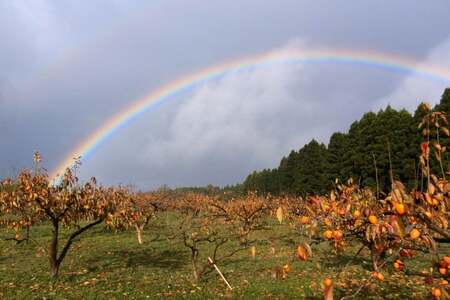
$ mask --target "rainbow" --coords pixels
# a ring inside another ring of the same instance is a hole
[[[200,85],[227,75],[257,68],[267,67],[287,64],[291,65],[300,64],[325,64],[329,63],[340,64],[354,64],[377,68],[399,73],[410,73],[447,84],[450,83],[450,70],[442,67],[422,64],[415,60],[393,54],[367,51],[358,51],[346,49],[316,49],[312,50],[299,50],[268,52],[238,59],[208,67],[173,81],[151,92],[147,95],[135,101],[131,105],[108,120],[75,148],[65,158],[50,174],[51,179],[56,180],[69,168],[73,167],[75,157],[80,157],[84,160],[88,159],[97,149],[115,134],[119,130],[144,113],[156,108],[163,102],[173,97],[194,89]]]

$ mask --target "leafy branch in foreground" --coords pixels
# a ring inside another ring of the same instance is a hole
[[[20,231],[24,228],[28,231],[33,224],[46,221],[51,224],[52,231],[48,254],[51,273],[52,277],[58,277],[60,266],[72,245],[84,232],[105,221],[115,212],[118,203],[125,201],[128,195],[127,191],[121,188],[105,188],[98,186],[94,178],[82,185],[78,183],[78,179],[71,170],[67,169],[60,183],[52,184],[44,170],[37,168],[34,172],[27,170],[21,172],[16,180],[6,180],[1,183],[1,209],[5,216],[1,223],[15,232],[14,239],[20,242]],[[74,228],[64,242],[61,237],[61,227]],[[6,216],[13,216],[12,220]],[[35,160],[40,155],[36,154]]]

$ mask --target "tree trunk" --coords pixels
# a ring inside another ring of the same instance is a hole
[[[79,229],[70,235],[60,254],[58,255],[58,249],[59,227],[59,219],[52,216],[52,223],[53,227],[52,232],[52,238],[49,251],[49,257],[50,267],[53,278],[58,277],[60,266],[62,262],[66,256],[70,247],[73,243],[74,239],[87,230],[99,224],[103,221],[103,217]]]
[[[51,272],[52,278],[56,279],[57,277],[58,279],[59,274],[60,264],[61,263],[57,262],[51,266]]]
[[[142,236],[143,228],[140,226],[136,224],[135,225],[137,236],[138,242],[139,244],[143,244],[143,240]]]
[[[199,278],[198,272],[197,269],[196,262],[193,258],[192,262],[193,270],[193,275],[195,280],[198,280]]]
[[[371,255],[373,268],[375,272],[378,272],[379,270],[378,266],[379,258],[380,257],[376,250],[374,246],[372,246],[371,249]]]
[[[197,265],[197,261],[198,253],[196,249],[191,249],[191,259],[193,270],[193,275],[195,280],[198,280],[200,276],[198,270]]]
[[[26,242],[27,244],[29,241],[29,236],[30,226],[27,226],[26,229],[25,237],[24,239]]]
[[[59,228],[59,224],[58,220],[55,219],[51,221],[53,226],[52,233],[52,238],[49,251],[49,260],[51,272],[52,277],[54,278],[58,277],[60,264],[58,261],[58,246]]]

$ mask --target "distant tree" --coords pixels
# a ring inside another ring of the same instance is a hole
[[[295,179],[295,173],[299,166],[299,156],[296,151],[292,150],[288,156],[283,158],[280,163],[278,175],[279,180],[281,188],[281,190],[287,193],[295,193],[293,186]]]
[[[440,100],[439,104],[437,104],[433,110],[436,111],[438,111],[446,113],[447,116],[450,115],[450,88],[446,88],[443,93]]]
[[[324,144],[319,144],[314,138],[310,143],[306,144],[303,148],[299,150],[298,155],[299,164],[295,171],[293,187],[294,193],[300,195],[312,194],[315,193],[320,194],[325,192],[330,185],[328,175],[327,177],[328,163],[328,153]]]
[[[413,117],[405,110],[397,111],[388,106],[385,110],[381,110],[377,113],[367,113],[358,121],[353,123],[348,133],[345,148],[336,146],[339,135],[333,136],[330,142],[329,150],[331,158],[332,171],[340,170],[338,178],[343,179],[354,177],[361,185],[375,188],[378,180],[380,190],[387,191],[391,183],[390,174],[390,165],[392,164],[392,171],[394,178],[403,180],[410,186],[414,185],[416,156],[417,151],[413,148],[417,145],[415,141],[415,132],[411,129],[415,126]],[[339,155],[336,154],[337,149],[341,149]],[[391,164],[389,161],[389,153],[391,157]],[[338,160],[336,156],[342,156]]]
[[[445,113],[447,117],[450,116],[450,88],[447,88],[442,95],[439,104],[435,106],[434,111],[441,112]],[[439,141],[442,146],[449,147],[450,145],[450,138],[447,137],[443,135],[440,136],[440,141]],[[446,167],[450,167],[450,160],[449,153],[447,152],[442,156],[443,163]],[[434,157],[430,163],[432,168],[434,172],[437,172],[439,168],[439,164]]]
[[[351,150],[349,138],[348,134],[337,132],[332,135],[329,142],[328,147],[329,167],[328,171],[329,179],[333,180],[337,178],[343,181],[345,181],[349,175],[349,172],[346,171],[346,166],[345,161],[348,155]]]

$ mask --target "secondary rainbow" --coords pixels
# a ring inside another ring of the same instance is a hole
[[[156,107],[163,102],[175,96],[193,89],[207,82],[235,72],[240,72],[254,68],[260,68],[287,64],[291,65],[300,64],[324,64],[328,63],[343,64],[354,64],[383,69],[390,71],[402,73],[411,73],[435,81],[450,84],[450,70],[442,67],[431,65],[426,65],[409,58],[392,54],[368,51],[360,51],[345,49],[312,49],[310,50],[298,50],[271,52],[246,57],[205,68],[169,83],[151,92],[142,98],[135,101],[127,108],[111,118],[78,145],[66,157],[50,174],[50,178],[55,180],[69,168],[73,166],[75,157],[81,157],[83,161],[88,158],[117,131],[125,126],[140,115]]]

